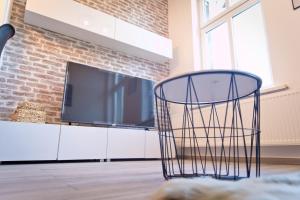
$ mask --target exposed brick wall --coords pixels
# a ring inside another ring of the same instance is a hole
[[[115,16],[115,17],[133,24],[141,27],[145,29],[159,34],[166,37],[168,36],[168,0],[73,0],[78,2],[111,15]]]
[[[160,64],[152,62],[139,58],[131,56],[96,45],[65,36],[36,27],[24,24],[24,12],[26,0],[14,0],[11,22],[16,28],[16,34],[14,38],[9,41],[3,52],[3,62],[0,69],[0,120],[9,120],[9,116],[15,109],[19,102],[28,101],[40,103],[46,107],[48,123],[56,123],[60,122],[60,113],[62,101],[65,71],[67,61],[77,62],[104,69],[158,81],[169,75],[169,67],[168,63]],[[114,2],[113,0],[95,1],[95,5],[99,5],[103,2]],[[153,12],[149,7],[147,14],[155,16],[156,8]],[[160,4],[166,5],[168,0],[157,0]],[[157,32],[161,31],[160,25],[157,30]],[[123,13],[127,13],[125,6],[124,9]],[[152,3],[157,1],[151,0]]]

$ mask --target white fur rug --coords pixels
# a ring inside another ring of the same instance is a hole
[[[256,178],[248,179],[244,179],[235,182],[231,181],[222,181],[209,178],[180,179],[171,180],[166,182],[152,198],[154,200],[300,200],[300,173],[294,173],[294,174],[271,176],[255,179]]]

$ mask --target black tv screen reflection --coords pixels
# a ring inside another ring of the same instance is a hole
[[[62,108],[62,122],[70,122],[96,124],[126,126],[149,127],[154,127],[153,82],[148,80],[129,76],[79,64],[75,63],[69,62],[67,66],[65,82],[64,98]]]

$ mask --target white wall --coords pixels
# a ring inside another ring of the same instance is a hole
[[[293,10],[292,4],[291,0],[278,0],[274,1],[270,0],[261,0],[263,12],[265,20],[266,29],[269,49],[270,59],[275,85],[286,84],[292,89],[296,90],[300,89],[300,62],[299,58],[300,46],[300,10]],[[199,43],[198,39],[192,36],[197,35],[198,26],[193,25],[193,21],[195,18],[195,14],[193,15],[193,9],[196,9],[195,2],[198,0],[169,0],[169,29],[170,37],[173,41],[174,49],[174,59],[170,62],[171,70],[170,76],[177,74],[189,72],[199,68],[199,62],[195,61],[196,57],[200,58],[200,53],[195,50],[195,44]]]
[[[4,15],[4,2],[6,1],[2,0],[0,2],[0,24],[2,24]]]
[[[270,124],[273,129],[282,129],[294,127],[292,131],[295,136],[300,135],[300,129],[290,112],[283,114],[281,109],[285,108],[286,104],[281,102],[287,102],[288,98],[299,93],[300,89],[300,9],[294,11],[291,0],[261,0],[266,29],[270,61],[273,73],[273,77],[275,85],[287,84],[290,89],[263,96],[262,99],[274,99],[274,108],[270,105],[262,107],[262,134],[271,135],[275,132],[270,131]],[[194,61],[192,43],[199,42],[192,38],[193,33],[191,11],[192,0],[169,0],[170,36],[174,43],[175,50],[174,59],[171,63],[171,76],[178,73],[186,73],[194,70]],[[294,97],[292,108],[296,111],[300,109],[300,105]],[[176,113],[181,113],[178,108],[172,108],[173,114],[172,118],[176,121]],[[282,123],[277,123],[272,116],[280,116]],[[282,144],[276,144],[282,146],[282,148],[277,148],[280,153],[284,147]],[[281,134],[287,134],[284,130]],[[298,147],[295,144],[292,149]],[[271,106],[271,110],[266,108]],[[276,150],[273,155],[277,155]],[[276,100],[281,99],[282,101]]]
[[[287,84],[293,90],[300,90],[300,80],[299,76],[300,72],[300,58],[299,60],[300,52],[300,10],[293,10],[292,4],[291,0],[280,0],[278,1],[262,0],[262,7],[265,18],[265,22],[267,35],[269,44],[269,50],[271,63],[275,84]]]
[[[10,13],[11,7],[13,0],[1,0],[0,3],[0,25],[4,24],[5,23],[9,22]]]
[[[187,72],[195,69],[200,68],[200,58],[199,47],[200,43],[198,42],[200,34],[196,34],[200,31],[198,30],[197,13],[197,6],[195,6],[197,0],[169,0],[168,4],[169,6],[169,36],[173,43],[173,58],[170,62],[170,66],[171,70],[170,76]]]
[[[3,24],[8,23],[10,18],[10,13],[13,0],[0,0],[0,27]],[[3,59],[3,55],[1,58],[0,56],[0,66],[2,66]]]

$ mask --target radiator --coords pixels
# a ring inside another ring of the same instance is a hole
[[[272,95],[268,95],[262,96],[261,101],[261,141],[262,145],[300,145],[300,91],[296,92],[280,93]]]
[[[300,145],[300,91],[288,92],[290,91],[284,91],[271,94],[262,95],[260,104],[261,106],[261,146],[278,145]],[[252,118],[252,107],[253,105],[252,98],[241,101],[241,105],[243,112],[243,119],[245,124],[251,124]],[[172,114],[172,126],[178,128],[182,126],[182,109],[175,107],[171,108]],[[209,108],[204,109],[204,115],[207,120],[209,117]],[[225,106],[219,104],[218,109],[221,113],[225,111]],[[197,115],[195,112],[195,118]],[[180,135],[180,132],[176,133]]]

